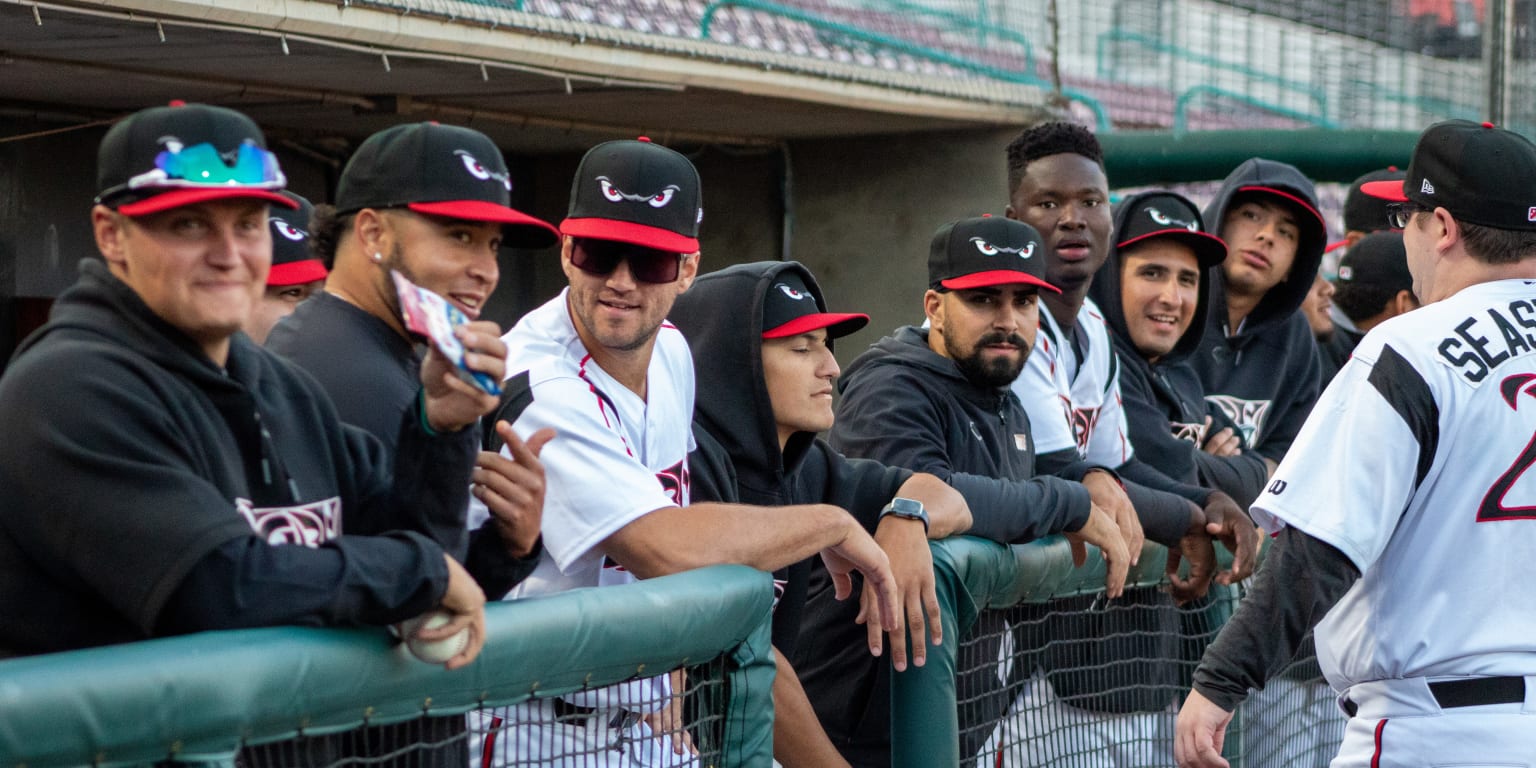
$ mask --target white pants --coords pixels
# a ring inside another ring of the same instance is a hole
[[[512,706],[471,712],[467,717],[471,740],[469,768],[512,766],[538,766],[542,768],[697,768],[700,760],[685,749],[681,756],[673,753],[671,736],[654,734],[644,722],[615,710],[601,710],[581,722],[558,722],[549,700],[535,700]]]
[[[1536,676],[1526,677],[1525,702],[1441,709],[1423,678],[1380,681],[1353,686],[1346,695],[1359,709],[1348,722],[1341,750],[1330,768],[1536,768]]]
[[[1288,768],[1326,768],[1339,749],[1347,719],[1338,706],[1336,692],[1325,682],[1306,682],[1278,677],[1269,681],[1264,689],[1256,692],[1242,705],[1243,753],[1246,765],[1268,768],[1273,765]]]
[[[1055,768],[1130,768],[1167,766],[1171,761],[1174,727],[1177,711],[1171,706],[1162,712],[1104,713],[1081,709],[1061,702],[1045,678],[1038,674],[1027,683],[1003,720],[973,760],[977,768],[1048,766]]]

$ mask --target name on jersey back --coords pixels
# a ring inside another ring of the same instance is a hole
[[[1456,370],[1464,379],[1473,384],[1480,384],[1490,373],[1509,360],[1536,352],[1536,304],[1526,300],[1513,300],[1502,310],[1490,307],[1482,314],[1467,317],[1456,324],[1452,333],[1441,340],[1436,348],[1443,362]]]

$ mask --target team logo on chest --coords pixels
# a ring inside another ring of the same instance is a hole
[[[249,499],[236,498],[236,510],[248,523],[254,532],[269,544],[278,545],[294,544],[314,548],[338,536],[341,529],[341,502],[338,496],[327,499],[290,507],[256,508]]]
[[[1091,408],[1077,409],[1069,410],[1069,418],[1080,455],[1086,455],[1101,413],[1101,408]]]
[[[1202,423],[1192,423],[1170,422],[1171,432],[1175,438],[1199,445],[1205,441],[1206,425]]]
[[[1245,444],[1251,446],[1255,444],[1255,437],[1262,433],[1264,423],[1272,403],[1270,400],[1249,400],[1227,395],[1208,395],[1205,400],[1219,408],[1231,420],[1241,433]]]
[[[663,489],[676,505],[685,506],[689,503],[691,495],[691,477],[687,464],[686,458],[669,468],[655,474]]]

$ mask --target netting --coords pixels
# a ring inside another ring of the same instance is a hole
[[[1202,652],[1234,610],[1242,590],[1215,586],[1206,598],[1181,607],[1155,586],[1131,589],[1113,602],[1093,594],[983,611],[959,649],[956,684],[962,767],[1045,766],[1060,768],[1107,766],[1156,768],[1172,764],[1174,721]],[[1310,640],[1302,655],[1282,675],[1244,705],[1228,733],[1227,752],[1233,764],[1254,768],[1295,768],[1326,765],[1337,752],[1345,720],[1313,660]]]
[[[727,699],[724,658],[657,676],[551,697],[538,697],[510,706],[484,708],[449,717],[424,716],[405,722],[357,728],[339,733],[307,736],[243,748],[236,761],[241,768],[377,766],[392,768],[442,768],[538,766],[553,768],[591,768],[613,765],[679,768],[720,765],[724,761]]]

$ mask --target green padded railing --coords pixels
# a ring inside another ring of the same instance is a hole
[[[891,676],[892,768],[928,768],[960,764],[956,681],[957,655],[961,639],[976,621],[982,608],[1010,606],[1103,591],[1105,562],[1092,551],[1083,568],[1073,567],[1069,543],[1059,535],[1022,545],[1006,546],[978,538],[962,536],[931,542],[936,587],[946,639],[942,646],[928,645],[926,664]],[[1163,581],[1167,549],[1149,542],[1127,577],[1126,586],[1155,586]],[[1231,555],[1218,545],[1217,554],[1222,567],[1230,567]]]
[[[242,743],[254,744],[414,719],[424,714],[449,715],[612,683],[725,656],[728,693],[724,766],[762,766],[771,759],[773,658],[770,644],[771,582],[769,575],[743,566],[718,566],[626,585],[488,605],[488,643],[475,663],[454,673],[412,659],[383,629],[277,628],[211,633],[0,661],[0,766],[131,765],[167,760],[228,763]]]

